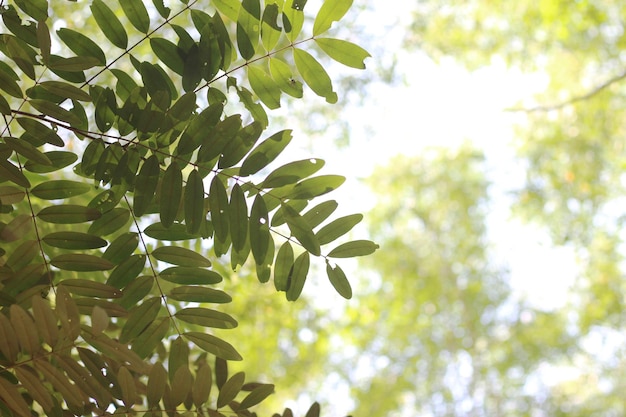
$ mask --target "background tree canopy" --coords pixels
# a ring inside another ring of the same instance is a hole
[[[362,69],[368,53],[356,44],[330,36],[331,26],[345,15],[353,1],[327,1],[305,18],[305,1],[232,0],[175,2],[128,0],[113,3],[95,0],[90,3],[19,0],[2,3],[2,33],[0,37],[0,111],[4,120],[0,150],[1,251],[0,296],[0,412],[8,416],[111,415],[253,415],[249,410],[275,392],[273,383],[248,378],[263,375],[263,370],[229,372],[229,362],[243,359],[235,345],[251,335],[224,331],[238,327],[237,309],[228,309],[237,281],[245,279],[246,287],[272,286],[290,301],[298,300],[309,275],[325,275],[342,298],[352,297],[351,287],[340,265],[342,259],[372,254],[379,246],[368,240],[348,240],[344,236],[364,217],[359,214],[335,215],[338,202],[320,197],[340,187],[345,177],[318,173],[325,164],[320,158],[280,161],[294,134],[290,129],[270,131],[267,110],[276,110],[287,97],[303,98],[304,85],[331,104],[339,100],[330,77],[319,60],[322,54],[350,67]],[[262,322],[282,317],[260,303],[241,308],[240,314]],[[315,402],[306,415],[319,415],[319,405]]]

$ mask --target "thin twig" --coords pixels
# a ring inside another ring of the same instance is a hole
[[[618,82],[626,78],[626,70],[620,74],[604,82],[585,94],[577,96],[557,104],[547,105],[542,105],[530,108],[516,107],[506,109],[506,111],[513,112],[545,112],[555,110],[559,110],[580,101],[583,101],[589,99],[598,94],[613,84]]]

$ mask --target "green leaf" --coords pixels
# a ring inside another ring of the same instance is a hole
[[[177,45],[167,39],[154,37],[156,38],[150,38],[150,44],[153,51],[158,58],[169,68],[179,75],[183,74],[184,67],[183,52]]]
[[[352,4],[352,0],[325,0],[315,19],[313,27],[313,37],[317,36],[325,32],[331,28],[333,22],[338,21],[347,13]]]
[[[275,109],[280,107],[280,102],[281,90],[271,77],[263,70],[257,66],[249,65],[248,68],[248,78],[251,88],[265,105],[270,109]]]
[[[263,130],[262,124],[258,121],[254,121],[239,131],[234,138],[229,141],[223,149],[219,160],[218,167],[220,169],[232,167],[246,155],[254,145],[259,138]]]
[[[154,322],[133,341],[132,349],[136,354],[142,358],[144,358],[153,354],[157,346],[160,345],[168,333],[171,319],[167,317],[160,319],[158,319]]]
[[[67,279],[60,282],[59,285],[63,285],[70,293],[86,297],[105,298],[116,298],[121,297],[122,293],[121,291],[114,287],[94,281],[82,279]]]
[[[371,56],[366,50],[355,44],[344,40],[328,38],[315,38],[316,42],[321,49],[334,60],[352,68],[365,69],[364,59]]]
[[[23,200],[25,196],[25,192],[21,189],[19,189],[13,186],[0,186],[0,203],[3,205],[16,204]]]
[[[220,389],[218,396],[217,403],[217,407],[219,408],[223,407],[231,402],[237,395],[240,391],[245,381],[245,372],[238,372],[230,377],[224,384]]]
[[[212,371],[210,367],[207,363],[199,364],[199,368],[196,372],[196,381],[202,381],[202,383],[197,383],[193,385],[192,390],[192,396],[193,402],[197,409],[198,409],[204,404],[208,401],[213,382],[212,377]]]
[[[178,286],[170,291],[168,297],[176,300],[188,302],[209,303],[229,303],[233,300],[228,294],[222,291],[202,286]]]
[[[184,155],[192,153],[195,150],[202,144],[207,135],[208,131],[219,122],[224,108],[220,102],[207,107],[199,114],[193,118],[183,133],[179,141],[179,143],[175,153],[178,155]]]
[[[30,182],[24,175],[19,168],[14,165],[9,161],[5,159],[0,158],[0,181],[10,181],[17,185],[26,188],[30,188],[31,186]]]
[[[106,246],[107,241],[97,236],[91,235],[86,233],[66,231],[64,232],[54,232],[48,234],[42,238],[43,242],[51,246],[64,249],[77,250],[97,249]]]
[[[82,71],[101,65],[99,59],[92,57],[75,57],[65,58],[52,55],[49,61],[48,67],[67,80],[73,82],[83,82],[85,77]]]
[[[330,282],[337,292],[344,298],[349,299],[352,297],[352,289],[348,280],[345,274],[341,268],[337,264],[333,267],[327,259],[326,264],[326,271]]]
[[[138,246],[139,240],[138,234],[133,232],[129,232],[120,235],[113,241],[111,243],[102,256],[105,259],[109,260],[115,264],[119,264],[130,256]]]
[[[292,138],[292,130],[283,130],[272,135],[261,143],[246,157],[241,166],[239,174],[242,176],[248,176],[256,173],[271,163],[285,148],[290,142]]]
[[[45,115],[69,124],[73,126],[80,126],[82,122],[76,115],[69,111],[63,108],[58,105],[53,103],[46,100],[38,99],[32,99],[28,101],[30,105],[40,112]]]
[[[286,297],[288,301],[294,301],[298,299],[303,289],[310,265],[310,258],[308,252],[304,252],[297,257],[289,274],[288,283],[288,287],[286,293]]]
[[[249,60],[253,57],[258,46],[260,23],[260,4],[259,0],[242,0],[242,5],[239,11],[237,22],[236,32],[238,49],[245,60]]]
[[[239,409],[247,409],[260,403],[272,394],[275,390],[274,384],[261,384],[252,390],[242,401],[239,406]]]
[[[37,197],[46,200],[50,200],[63,199],[83,194],[91,190],[91,186],[90,185],[74,181],[66,180],[52,180],[36,185],[31,191],[32,194]]]
[[[302,29],[304,22],[303,5],[301,4],[302,0],[287,0],[283,8],[283,26],[288,38],[292,43],[295,42]]]
[[[195,344],[201,349],[216,356],[225,360],[233,360],[238,361],[243,360],[241,356],[232,345],[212,335],[198,332],[187,332],[182,335],[187,339]]]
[[[318,171],[324,166],[325,162],[320,159],[311,158],[288,163],[272,171],[259,186],[261,188],[275,188],[284,186],[289,184],[293,184],[304,178],[308,177]]]
[[[15,4],[23,11],[27,14],[32,17],[37,21],[45,21],[48,17],[48,0],[15,0]]]
[[[244,193],[238,183],[232,187],[229,210],[231,237],[233,247],[236,251],[240,251],[244,247],[247,240],[248,230],[248,210]]]
[[[209,193],[209,205],[211,216],[211,220],[215,233],[215,237],[222,242],[226,241],[229,235],[229,227],[228,198],[226,190],[223,184],[216,174],[211,181]]]
[[[154,283],[154,277],[150,276],[140,276],[135,279],[126,286],[124,287],[121,298],[117,301],[121,308],[128,309],[135,305],[146,297],[150,293]]]
[[[0,70],[0,88],[12,96],[18,98],[23,98],[24,96],[22,91],[18,84],[15,80],[10,77],[10,75]]]
[[[18,390],[16,385],[3,378],[0,378],[0,398],[5,405],[14,412],[7,410],[7,412],[20,417],[31,417],[30,408]]]
[[[309,224],[302,218],[298,212],[288,205],[284,204],[280,207],[283,209],[286,222],[292,234],[302,245],[305,249],[315,256],[319,256],[321,254],[320,245]]]
[[[91,7],[90,7],[94,18],[97,24],[105,36],[116,46],[121,49],[126,49],[128,44],[128,36],[122,24],[110,8],[101,0],[93,0]]]
[[[148,376],[148,379],[146,395],[148,403],[148,407],[153,408],[158,404],[164,395],[167,384],[167,372],[160,362],[156,362],[152,367]]]
[[[106,236],[118,230],[126,225],[130,217],[130,212],[126,209],[119,207],[105,213],[98,219],[92,223],[88,230],[89,233],[100,236]]]
[[[338,203],[334,200],[330,200],[321,203],[312,208],[302,215],[303,218],[311,228],[315,228],[331,215],[338,207]]]
[[[33,220],[31,215],[19,214],[14,218],[6,225],[3,224],[4,227],[0,228],[0,240],[7,242],[11,242],[16,241],[22,239],[24,235],[28,234],[33,226]]]
[[[45,21],[41,20],[37,22],[37,42],[38,42],[42,58],[44,63],[48,62],[50,58],[51,42],[50,32],[48,27]]]
[[[368,255],[372,253],[380,246],[371,241],[367,240],[357,240],[342,244],[330,251],[327,256],[329,257],[342,258],[346,258],[360,256],[364,256]]]
[[[253,203],[249,219],[249,233],[251,249],[256,263],[262,263],[264,260],[268,249],[269,241],[271,238],[269,228],[269,218],[267,208],[264,199],[259,193]]]
[[[11,115],[12,111],[10,105],[4,96],[0,94],[0,114],[5,115]]]
[[[167,169],[162,180],[160,192],[160,215],[161,223],[165,228],[169,228],[173,223],[177,215],[182,195],[182,172],[176,161],[173,161]]]
[[[158,240],[177,241],[195,239],[201,235],[187,232],[187,229],[185,225],[180,223],[173,223],[170,227],[166,227],[161,223],[154,223],[144,229],[144,233],[150,237]]]
[[[293,51],[296,67],[307,85],[320,97],[324,97],[328,103],[334,104],[338,100],[337,95],[333,90],[331,79],[321,64],[310,54],[302,49],[294,48]]]
[[[187,232],[192,233],[197,233],[199,230],[205,219],[204,200],[204,187],[202,178],[197,170],[192,170],[188,176],[185,188],[184,201],[185,220]]]
[[[175,317],[185,322],[202,326],[215,328],[230,329],[237,327],[238,324],[236,320],[229,315],[218,311],[204,308],[186,308],[179,311],[175,314]]]
[[[217,8],[219,12],[223,14],[231,20],[233,21],[237,21],[240,12],[241,2],[238,0],[213,0],[213,5]]]
[[[152,0],[152,2],[155,7],[161,16],[165,19],[167,19],[171,11],[171,9],[167,7],[165,7],[163,0]]]
[[[162,246],[155,249],[151,254],[158,260],[172,264],[187,267],[207,267],[211,266],[211,262],[206,258],[200,254],[186,248],[171,246]]]
[[[273,50],[281,36],[282,30],[277,22],[279,11],[279,4],[271,3],[266,5],[262,16],[261,33],[262,44],[266,51],[270,51]]]
[[[133,204],[133,211],[136,216],[141,216],[146,213],[147,210],[154,197],[158,183],[160,171],[159,162],[157,156],[153,154],[145,161],[135,181]]]
[[[154,322],[161,308],[161,297],[153,297],[146,300],[141,304],[133,308],[130,312],[126,322],[122,328],[120,333],[119,340],[122,343],[128,343],[134,339],[145,330],[148,326]]]
[[[100,211],[96,209],[77,205],[57,205],[43,208],[37,215],[38,218],[46,222],[60,224],[70,224],[81,223],[95,220],[101,217]]]
[[[288,197],[295,200],[300,199],[304,199],[309,200],[335,190],[345,182],[345,177],[337,175],[325,175],[303,180],[294,186],[293,191],[289,193]]]
[[[347,233],[364,218],[362,214],[353,214],[336,219],[323,227],[316,233],[317,239],[320,243],[322,245],[329,243],[333,241]]]
[[[100,271],[112,269],[115,265],[107,260],[94,255],[80,254],[62,254],[51,259],[51,264],[56,267],[62,270],[85,272],[94,271]]]
[[[27,141],[11,137],[4,137],[4,141],[8,146],[12,150],[26,158],[28,160],[38,164],[50,166],[52,165],[52,163],[45,154],[40,151],[34,146],[27,142]]]
[[[277,86],[284,92],[295,98],[301,98],[303,95],[303,88],[302,83],[294,78],[291,68],[288,64],[276,58],[270,58],[269,63],[271,75]]]
[[[274,284],[277,291],[287,291],[290,272],[294,263],[294,252],[289,241],[285,241],[277,253],[274,270]]]
[[[106,282],[107,284],[117,288],[123,288],[130,284],[143,270],[146,260],[146,256],[142,254],[133,255],[122,261],[111,273]]]
[[[246,108],[250,113],[254,120],[260,122],[264,129],[268,124],[269,123],[267,114],[261,104],[257,103],[252,94],[249,90],[244,87],[235,87],[239,98]]]
[[[57,31],[57,34],[62,41],[77,55],[81,57],[91,57],[96,59],[99,65],[106,65],[106,56],[98,44],[86,36],[79,32],[66,28],[62,28]]]
[[[41,86],[47,91],[60,97],[78,100],[81,101],[93,101],[90,95],[84,91],[68,83],[63,82],[59,81],[45,81],[38,84]]]
[[[165,280],[176,284],[185,285],[211,285],[216,284],[222,281],[222,276],[218,273],[214,271],[193,267],[170,267],[160,272],[159,277]]]
[[[61,147],[65,145],[61,138],[54,130],[39,122],[30,118],[16,118],[21,127],[30,135],[37,138],[46,143]],[[49,153],[47,155],[49,160],[50,158]],[[73,157],[75,162],[77,157]],[[65,153],[63,154],[67,155],[70,153]],[[72,155],[76,154],[71,153]]]
[[[119,0],[120,4],[125,14],[133,26],[138,30],[143,33],[148,33],[149,30],[150,20],[147,10],[142,0]]]

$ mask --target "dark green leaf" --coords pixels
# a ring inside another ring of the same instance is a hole
[[[211,262],[206,258],[200,254],[186,248],[171,246],[162,246],[155,249],[151,254],[158,260],[172,264],[187,267],[207,267],[211,266]]]
[[[379,248],[379,245],[371,241],[367,240],[357,240],[342,244],[330,251],[327,256],[331,257],[340,258],[344,258],[369,255]]]
[[[168,297],[176,300],[188,302],[209,303],[229,303],[233,300],[228,294],[222,291],[202,286],[178,286],[170,291]]]
[[[143,358],[153,354],[157,346],[162,343],[168,332],[171,320],[170,318],[166,317],[158,319],[154,322],[133,341],[132,350],[138,355]]]
[[[132,255],[120,263],[111,273],[106,282],[107,284],[117,288],[124,288],[134,280],[143,270],[146,260],[146,255]]]
[[[239,409],[245,409],[249,408],[258,404],[264,400],[271,395],[274,391],[275,386],[272,384],[261,384],[253,389],[242,401],[239,406]]]
[[[293,192],[288,195],[290,199],[304,199],[309,200],[335,190],[345,182],[345,177],[337,175],[325,175],[303,180],[294,186]]]
[[[245,196],[239,184],[235,184],[232,189],[231,194],[229,210],[230,222],[231,238],[234,249],[238,251],[244,247],[247,239],[248,231],[248,211]]]
[[[319,403],[315,402],[314,402],[309,409],[306,414],[305,417],[320,417],[320,407]]]
[[[175,43],[163,38],[150,38],[150,44],[152,49],[156,56],[169,68],[178,74],[182,76],[184,67],[183,52]]]
[[[138,30],[143,33],[148,33],[149,30],[150,20],[147,10],[142,0],[120,0],[120,4],[125,14],[133,26]]]
[[[300,243],[303,247],[313,255],[318,256],[321,254],[320,245],[310,225],[291,207],[288,205],[284,204],[280,207],[283,209],[286,222],[292,234]]]
[[[32,17],[37,21],[43,21],[47,19],[48,15],[48,0],[15,0],[16,5],[23,11],[27,14]]]
[[[306,83],[318,96],[325,98],[328,103],[334,104],[338,100],[337,95],[333,90],[331,79],[321,64],[310,54],[302,49],[294,48],[293,51],[295,64],[299,72]]]
[[[0,158],[0,181],[10,181],[19,186],[26,188],[30,188],[31,186],[30,182],[24,175],[19,168],[18,168],[9,161],[5,159]]]
[[[217,407],[219,408],[223,407],[231,402],[237,395],[240,391],[245,381],[245,374],[242,372],[238,372],[230,377],[224,384],[220,389],[218,396],[217,403]]]
[[[123,289],[122,297],[117,301],[122,308],[126,309],[130,308],[140,301],[144,299],[150,292],[154,283],[154,277],[150,276],[140,276],[134,280]]]
[[[126,209],[119,207],[105,213],[98,219],[94,221],[88,230],[89,233],[100,236],[106,236],[122,228],[128,221],[130,217],[130,212]]]
[[[279,11],[279,5],[274,3],[272,4],[266,4],[262,17],[261,34],[262,44],[266,51],[271,51],[276,45],[281,35],[282,31],[281,27],[277,23]]]
[[[133,202],[133,211],[136,216],[141,216],[145,213],[153,199],[155,194],[159,178],[160,170],[158,157],[153,154],[145,161],[136,179]]]
[[[183,285],[212,285],[222,281],[222,276],[214,271],[193,267],[170,267],[160,272],[160,278],[173,283]]]
[[[126,49],[128,44],[128,36],[122,24],[110,8],[101,0],[93,0],[91,7],[91,10],[94,18],[105,36],[116,46],[121,49]]]
[[[33,226],[33,220],[31,215],[21,214],[13,218],[9,223],[5,225],[3,224],[4,227],[0,228],[0,240],[7,242],[11,242],[16,241],[22,239],[24,235],[28,234]]]
[[[205,351],[225,360],[234,360],[238,361],[243,360],[241,356],[232,345],[212,335],[198,332],[188,332],[183,334],[184,337],[192,342]]]
[[[226,190],[220,178],[216,175],[215,175],[210,184],[209,197],[209,205],[211,216],[211,220],[215,233],[215,238],[225,243],[229,235],[229,217],[228,198]]]
[[[257,263],[263,263],[269,244],[268,242],[271,238],[269,228],[269,220],[267,208],[264,199],[259,193],[253,203],[249,219],[249,228],[250,244],[254,258]]]
[[[133,308],[130,312],[126,322],[122,328],[120,333],[119,340],[122,343],[127,343],[133,340],[147,328],[156,318],[161,308],[161,297],[153,297],[146,300],[141,304]]]
[[[118,289],[105,284],[89,280],[81,279],[67,279],[60,282],[59,285],[63,285],[70,293],[87,297],[106,298],[118,298],[123,294]]]
[[[84,91],[68,83],[57,81],[46,81],[39,83],[43,88],[51,93],[56,95],[60,97],[78,100],[83,101],[90,101],[92,100],[90,95]]]
[[[13,79],[5,72],[0,70],[0,88],[12,96],[18,98],[23,98],[23,93],[17,82]]]
[[[163,0],[152,0],[152,2],[155,7],[159,13],[163,18],[167,19],[171,11],[171,9],[167,7],[165,7]]]
[[[56,32],[59,37],[76,55],[84,57],[91,57],[97,59],[99,65],[106,65],[106,57],[103,51],[97,43],[81,33],[67,28],[61,28]]]
[[[180,223],[173,223],[170,227],[166,227],[161,223],[154,223],[144,229],[144,233],[150,237],[160,240],[173,241],[189,240],[198,238],[201,234],[194,234],[187,232],[187,229],[185,225]]]
[[[41,20],[37,22],[37,41],[39,45],[40,50],[43,62],[48,62],[50,57],[51,43],[50,31],[45,21]]]
[[[88,56],[82,57],[73,57],[67,58],[51,55],[48,66],[52,70],[67,80],[73,82],[83,82],[85,77],[82,71],[101,65],[99,60],[97,58]]]
[[[128,232],[119,236],[113,241],[111,243],[102,256],[105,259],[109,260],[115,264],[119,264],[130,256],[138,246],[139,240],[138,234],[133,232]]]
[[[326,219],[335,211],[338,206],[337,202],[333,200],[329,200],[321,203],[312,208],[304,214],[302,216],[309,226],[313,228],[317,227],[320,224]]]
[[[32,194],[37,197],[42,199],[49,200],[63,199],[83,194],[89,191],[92,187],[87,184],[68,180],[52,180],[36,185],[31,191]]]
[[[82,122],[76,115],[69,111],[63,108],[58,105],[48,101],[40,99],[29,99],[29,104],[44,115],[68,123],[73,126],[79,126]]]
[[[28,160],[38,164],[50,166],[52,165],[52,163],[45,154],[40,151],[34,146],[24,140],[19,139],[11,137],[5,137],[4,141],[8,146],[8,147]]]
[[[160,217],[162,225],[166,228],[169,228],[173,223],[177,216],[182,194],[182,173],[177,163],[175,161],[170,164],[165,173],[162,181],[160,193]]]
[[[218,311],[204,308],[186,308],[179,311],[175,314],[175,317],[185,322],[202,326],[215,328],[230,329],[237,327],[238,324],[236,320],[229,315]]]
[[[298,299],[303,289],[310,265],[310,258],[308,252],[304,252],[297,257],[289,274],[288,283],[288,287],[286,293],[286,297],[288,301],[294,301]]]
[[[100,211],[96,209],[77,205],[57,205],[43,208],[37,215],[38,218],[46,222],[61,224],[68,224],[81,223],[95,220],[101,217]]]
[[[56,146],[63,147],[64,143],[60,137],[54,130],[39,122],[30,118],[17,118],[17,120],[20,125],[28,134],[41,140],[46,143],[48,143]],[[68,152],[63,154],[68,155]],[[74,162],[76,159],[74,157]]]
[[[186,228],[189,233],[197,233],[205,219],[204,200],[204,187],[202,178],[197,170],[192,170],[188,176],[185,188],[184,201],[184,207]],[[218,228],[214,225],[216,232]]]
[[[238,162],[249,152],[259,138],[263,130],[262,124],[256,121],[254,121],[239,131],[234,138],[229,141],[223,149],[218,164],[218,168],[222,169],[234,166]]]
[[[107,260],[94,255],[80,254],[63,254],[55,257],[50,261],[52,265],[62,270],[86,272],[91,271],[100,271],[112,269],[115,265]]]
[[[284,130],[274,134],[265,140],[256,147],[252,151],[243,162],[239,173],[242,176],[246,176],[254,174],[264,168],[276,158],[285,148],[290,142],[292,138],[291,130]]]
[[[66,231],[64,232],[55,232],[48,234],[42,238],[43,242],[51,246],[64,249],[78,250],[95,249],[103,247],[107,245],[107,243],[103,238],[85,233]]]

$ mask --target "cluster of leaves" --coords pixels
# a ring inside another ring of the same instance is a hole
[[[352,0],[326,0],[314,19],[311,37],[302,38],[304,0],[245,0],[181,1],[176,11],[157,0],[147,7],[142,0],[120,0],[118,9],[101,0],[91,2],[91,16],[104,37],[96,42],[72,27],[51,32],[50,3],[45,0],[16,0],[0,10],[7,33],[0,34],[0,112],[4,120],[0,150],[1,253],[0,282],[0,411],[7,416],[103,415],[144,411],[149,415],[177,415],[190,410],[201,415],[219,416],[226,405],[237,415],[254,415],[247,410],[274,392],[272,384],[246,383],[243,372],[228,376],[227,361],[242,359],[236,349],[212,329],[232,329],[238,325],[235,317],[206,305],[231,302],[224,279],[229,265],[234,272],[249,260],[261,284],[270,281],[292,301],[301,295],[313,256],[325,263],[329,281],[342,296],[350,299],[352,290],[343,270],[329,259],[368,255],[378,248],[373,242],[360,240],[331,245],[351,230],[363,217],[358,213],[326,221],[339,206],[333,199],[316,203],[319,197],[340,187],[345,178],[335,175],[314,175],[325,165],[319,158],[294,161],[273,169],[268,168],[292,140],[291,130],[284,130],[261,137],[270,123],[265,109],[277,109],[283,94],[302,98],[304,83],[331,104],[338,100],[329,76],[316,58],[301,47],[307,42],[341,63],[360,69],[368,53],[345,40],[320,37],[347,12]],[[67,2],[53,6],[78,9],[81,5]],[[319,415],[319,406],[314,405],[307,415]],[[101,48],[107,39],[111,49]]]

